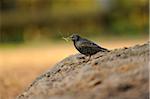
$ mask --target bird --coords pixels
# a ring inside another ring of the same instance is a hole
[[[90,60],[91,56],[99,52],[109,52],[109,50],[105,48],[101,47],[95,43],[91,41],[76,34],[72,34],[70,37],[73,42],[74,45],[77,50],[82,54],[89,57],[87,62]]]

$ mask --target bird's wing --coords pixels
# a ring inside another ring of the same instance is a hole
[[[84,48],[88,48],[95,49],[103,51],[108,51],[108,50],[99,46],[93,42],[86,39],[83,39],[81,45],[80,43],[80,47]]]
[[[100,47],[98,45],[91,41],[86,39],[82,39],[82,41],[80,41],[79,47],[81,48],[85,48],[96,49],[100,49]]]
[[[85,46],[93,48],[98,47],[100,47],[98,45],[91,41],[87,40],[83,40],[81,44],[79,45],[82,47],[87,47]]]

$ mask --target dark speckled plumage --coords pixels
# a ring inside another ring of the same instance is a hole
[[[73,34],[71,37],[72,40],[76,49],[81,53],[87,56],[90,56],[96,54],[98,52],[105,52],[108,51],[106,52],[110,51],[106,49],[99,46],[93,42],[84,38],[80,37],[79,35]]]

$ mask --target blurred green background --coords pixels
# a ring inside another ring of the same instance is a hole
[[[36,41],[40,41],[59,40],[63,36],[68,36],[73,33],[77,33],[84,36],[97,37],[114,37],[118,38],[122,36],[135,38],[143,36],[148,38],[149,30],[149,0],[0,0],[0,44],[17,43],[22,43]]]

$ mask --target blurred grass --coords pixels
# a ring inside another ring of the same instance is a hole
[[[66,42],[63,38],[64,37],[68,37],[73,33],[68,33],[67,35],[59,34],[58,32],[58,35],[54,35],[54,36],[50,38],[48,37],[41,37],[30,40],[25,41],[27,42],[17,43],[0,43],[0,48],[9,48],[24,47],[33,47],[40,46],[40,47],[45,45],[46,46],[53,44],[57,45],[64,44],[64,45],[66,44],[70,44],[71,42],[71,40],[68,41],[70,42]],[[124,33],[116,34],[118,35],[111,33],[113,34],[106,35],[108,34],[101,34],[97,35],[89,34],[80,34],[80,36],[90,39],[100,42],[105,42],[114,41],[119,42],[117,41],[122,42],[124,39],[124,41],[129,40],[134,40],[132,41],[140,40],[144,40],[145,38],[145,41],[149,39],[148,34],[144,33],[146,34],[141,33],[129,34],[130,35],[126,34],[122,34]]]

